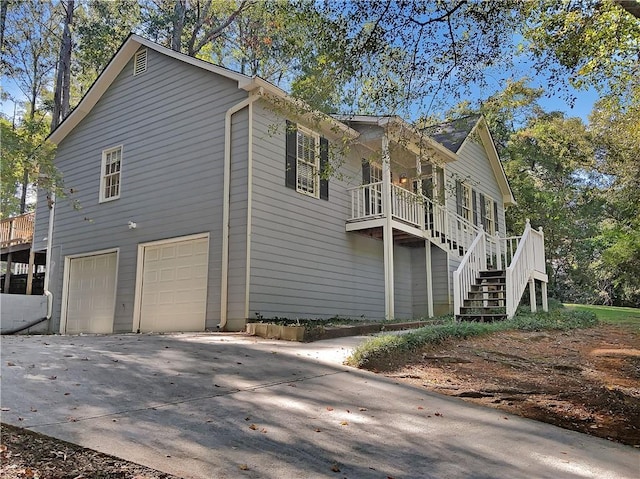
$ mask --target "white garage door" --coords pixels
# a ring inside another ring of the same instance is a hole
[[[147,332],[203,331],[205,327],[208,269],[208,237],[203,238],[144,246],[143,254],[143,268],[141,293],[140,332]]]
[[[116,283],[117,254],[114,252],[70,259],[69,264],[65,332],[69,334],[90,333],[111,333],[113,329]]]

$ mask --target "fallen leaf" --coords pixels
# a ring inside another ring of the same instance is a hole
[[[0,407],[0,411],[6,412],[10,411],[10,408],[6,407]]]
[[[265,428],[264,428],[262,428],[260,432],[265,433],[266,435],[267,431]]]
[[[346,421],[341,421],[340,424],[344,426],[348,425],[348,422]]]
[[[329,406],[325,408],[327,409],[325,410],[329,411],[333,411],[334,409],[334,408]]]
[[[340,469],[337,463],[333,463],[335,464],[332,464],[331,470],[334,472],[340,472]]]
[[[58,379],[57,378],[57,376],[51,376],[47,379],[54,380]]]
[[[442,414],[438,412],[435,412],[434,415],[437,416],[442,416]]]
[[[240,466],[239,464],[239,469],[244,471],[249,470],[249,468],[247,464],[241,464]]]
[[[67,417],[67,420],[70,422],[77,422],[78,420],[78,418],[70,416],[71,417]]]
[[[7,366],[16,366],[16,364],[10,361],[8,363],[7,361]]]
[[[246,418],[245,416],[245,421],[249,421],[250,419],[250,418],[248,415]]]
[[[258,427],[254,424],[252,424],[248,427],[253,430],[257,430]]]
[[[421,406],[418,406],[417,408],[418,410],[422,410],[425,408]]]
[[[65,391],[64,395],[67,396],[71,394],[72,393],[66,392]]]
[[[30,407],[30,411],[33,412],[37,412],[37,409],[32,407]]]
[[[315,432],[320,432],[322,431],[318,428],[314,429]]]

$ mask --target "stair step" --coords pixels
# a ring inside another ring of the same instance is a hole
[[[473,300],[465,299],[462,308],[469,308],[474,309],[487,307],[494,308],[505,308],[506,306],[505,300]]]
[[[471,285],[470,292],[475,293],[504,293],[506,290],[506,286],[503,282],[502,284],[481,284]]]
[[[463,321],[491,322],[504,320],[508,319],[506,314],[474,314],[468,313],[466,314],[462,314],[456,315],[456,319]]]
[[[504,306],[480,306],[470,307],[464,306],[460,308],[461,310],[461,314],[506,314]]]
[[[504,299],[504,288],[497,289],[483,291],[479,290],[473,290],[469,291],[468,295],[468,299],[482,298],[483,299]]]
[[[495,269],[497,270],[484,270],[479,272],[479,276],[480,278],[501,277],[506,277],[506,271],[504,270],[499,270]]]

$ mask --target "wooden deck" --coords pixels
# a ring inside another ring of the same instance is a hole
[[[32,243],[34,230],[35,213],[31,212],[18,216],[0,220],[0,248],[4,249],[13,247],[19,245],[24,245]]]

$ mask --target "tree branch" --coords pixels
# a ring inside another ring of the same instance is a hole
[[[222,23],[215,28],[205,33],[204,37],[198,42],[192,50],[188,52],[188,56],[195,56],[205,45],[219,36],[236,18],[239,15],[247,8],[255,2],[248,0],[242,0],[239,7]]]

